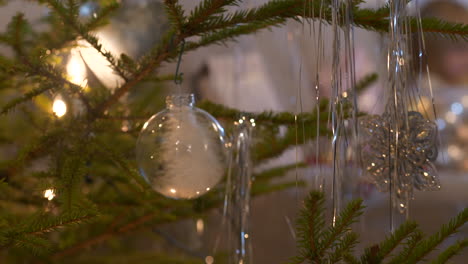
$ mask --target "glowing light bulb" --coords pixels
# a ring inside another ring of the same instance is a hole
[[[52,189],[48,189],[44,191],[44,198],[48,199],[49,201],[53,199],[55,196],[54,190]]]
[[[452,112],[447,112],[445,116],[445,121],[446,119],[447,123],[454,124],[456,122],[457,118],[456,114]]]
[[[202,234],[204,231],[204,221],[202,219],[198,219],[196,222],[196,229],[198,234]]]
[[[66,69],[67,69],[67,72],[70,77],[70,82],[80,86],[86,86],[87,82],[86,75],[86,69],[85,64],[82,59],[79,51],[75,49],[71,51],[70,58],[68,61]]]
[[[211,256],[207,256],[205,259],[205,263],[207,264],[211,264],[214,263],[214,258]]]
[[[447,151],[449,156],[455,160],[461,160],[463,155],[463,152],[458,146],[454,145],[449,145]]]
[[[54,101],[53,103],[52,110],[55,115],[60,118],[61,117],[65,115],[67,111],[67,106],[65,102],[59,97],[57,97]]]
[[[468,107],[468,95],[466,95],[462,97],[462,103],[464,107]]]

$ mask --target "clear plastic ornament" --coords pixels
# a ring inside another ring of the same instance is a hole
[[[194,106],[194,94],[181,94],[166,97],[166,109],[152,116],[144,125],[139,136],[136,147],[136,154],[138,166],[141,174],[154,190],[167,197],[178,199],[190,199],[198,197],[211,190],[222,178],[225,172],[226,165],[225,148],[225,135],[224,130],[214,117],[208,113]]]

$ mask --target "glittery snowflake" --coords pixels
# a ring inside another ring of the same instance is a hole
[[[389,114],[363,116],[359,121],[361,132],[362,143],[361,150],[361,156],[365,172],[373,181],[380,191],[390,191],[391,178],[394,181],[392,185],[395,189],[395,196],[400,212],[404,212],[407,208],[408,202],[412,197],[413,188],[420,190],[434,190],[440,188],[437,171],[433,162],[436,160],[438,152],[437,143],[437,127],[435,123],[426,119],[418,112],[410,111],[405,118],[396,125]],[[398,133],[398,141],[396,138],[396,133]]]

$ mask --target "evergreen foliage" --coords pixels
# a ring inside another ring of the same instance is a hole
[[[359,258],[353,255],[353,248],[358,242],[358,236],[352,229],[352,225],[363,212],[364,208],[361,200],[355,200],[349,203],[332,225],[325,229],[324,208],[325,199],[322,193],[314,191],[304,200],[304,205],[297,220],[297,245],[299,249],[299,254],[291,259],[290,264],[311,263],[336,263],[341,260],[349,264],[372,264],[387,263],[414,264],[426,260],[428,254],[433,251],[446,239],[457,232],[459,228],[468,222],[468,208],[461,212],[446,225],[442,226],[439,232],[431,236],[427,237],[420,231],[417,223],[409,221],[404,223],[380,243],[365,249],[363,255]],[[431,263],[445,263],[452,257],[468,246],[466,239],[462,239],[452,244],[439,254]]]
[[[39,32],[34,29],[20,12],[13,17],[6,32],[0,34],[0,44],[9,48],[13,54],[0,54],[0,141],[7,154],[0,163],[0,258],[8,263],[59,262],[114,263],[111,256],[88,256],[84,250],[103,244],[123,248],[127,245],[119,238],[130,232],[201,215],[206,211],[221,206],[223,198],[220,189],[194,201],[178,201],[170,200],[152,192],[138,173],[134,159],[134,142],[143,122],[156,110],[148,103],[160,100],[161,83],[173,79],[173,75],[160,75],[159,70],[164,63],[172,62],[177,58],[181,43],[186,41],[185,52],[213,44],[223,44],[239,36],[282,25],[290,19],[300,20],[304,17],[327,23],[331,21],[330,1],[286,0],[273,0],[253,9],[230,11],[241,0],[204,0],[188,14],[177,0],[165,0],[164,4],[172,27],[149,52],[140,58],[132,58],[125,54],[114,54],[104,49],[100,41],[93,32],[107,23],[119,6],[118,0],[99,0],[101,7],[95,16],[84,22],[78,18],[78,7],[86,1],[39,0],[40,4],[48,6],[50,12],[44,19],[48,26],[47,30]],[[363,259],[379,259],[387,257],[396,244],[404,240],[408,242],[401,256],[411,256],[416,262],[422,259],[446,237],[457,230],[466,220],[466,213],[452,222],[433,237],[422,241],[422,235],[408,224],[379,246],[378,250],[371,250],[360,260],[349,254],[357,241],[357,236],[348,229],[361,212],[362,206],[360,202],[351,203],[332,227],[324,229],[323,195],[315,193],[306,202],[308,212],[302,212],[299,229],[301,248],[301,254],[295,261],[323,259],[332,262],[360,263]],[[257,127],[253,158],[255,162],[263,162],[278,156],[288,148],[316,136],[318,120],[321,135],[327,135],[328,101],[322,100],[318,112],[312,111],[296,115],[292,113],[248,113],[207,102],[198,105],[226,123],[227,130],[242,114],[256,119]],[[70,81],[64,70],[64,55],[79,42],[84,40],[106,58],[110,66],[124,81],[112,92],[97,81],[85,88]],[[360,1],[353,1],[354,26],[381,32],[388,30],[388,7],[373,10],[359,8]],[[259,195],[303,184],[294,182],[274,183],[274,179],[304,164],[292,164],[258,174],[252,188],[253,195]],[[424,19],[421,26],[426,32],[457,39],[468,39],[468,25],[454,24],[432,19]],[[52,100],[58,93],[68,101],[68,114],[60,118],[51,113]],[[444,250],[435,263],[442,263],[467,245],[465,239]],[[146,256],[160,263],[177,263],[187,260],[159,254]],[[378,76],[370,75],[357,84],[359,90],[371,84]],[[142,254],[127,254],[124,259],[127,263],[141,260]],[[56,199],[48,200],[44,198],[44,190],[54,191]],[[293,126],[297,121],[304,122],[304,128],[297,131]],[[279,133],[280,126],[289,126],[284,136]],[[129,94],[127,106],[119,99]],[[344,100],[343,112],[347,114],[347,104]]]

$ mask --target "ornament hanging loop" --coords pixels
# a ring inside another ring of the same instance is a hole
[[[174,82],[176,85],[180,85],[182,83],[183,73],[179,73],[181,61],[182,61],[182,55],[184,51],[185,45],[185,39],[182,39],[181,44],[180,53],[179,51],[178,59],[176,67],[176,70],[174,78]]]

